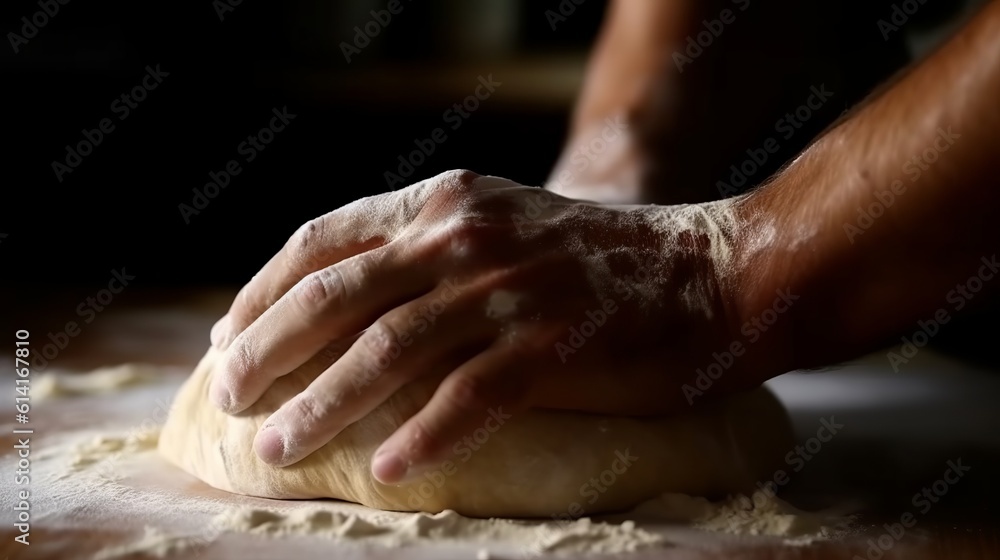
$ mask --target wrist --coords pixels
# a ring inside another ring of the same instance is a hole
[[[725,392],[748,389],[791,369],[790,333],[792,329],[790,310],[799,298],[795,290],[777,284],[777,279],[766,279],[772,258],[768,250],[768,221],[754,207],[758,202],[750,194],[724,200],[685,205],[633,207],[653,226],[648,234],[631,237],[650,244],[643,249],[661,254],[662,267],[652,271],[662,280],[656,298],[665,303],[667,313],[661,320],[666,324],[678,323],[679,316],[689,316],[696,327],[691,332],[678,333],[679,340],[686,340],[691,356],[731,355],[732,372],[719,380],[719,389]]]
[[[802,366],[798,362],[794,343],[797,312],[803,288],[790,273],[794,268],[793,254],[784,239],[782,230],[787,228],[780,220],[783,188],[776,182],[746,194],[718,202],[732,205],[734,217],[733,254],[730,268],[722,281],[729,305],[728,311],[734,336],[746,349],[747,357],[744,361],[747,365],[746,378],[753,383],[758,383]]]

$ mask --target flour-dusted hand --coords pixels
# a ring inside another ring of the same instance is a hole
[[[396,482],[445,457],[457,441],[497,418],[531,407],[627,414],[666,413],[690,406],[681,387],[739,338],[742,260],[735,240],[741,218],[734,201],[679,207],[603,206],[571,200],[540,189],[466,171],[452,171],[395,192],[359,200],[302,226],[275,257],[240,292],[226,317],[213,329],[213,344],[226,351],[222,373],[214,378],[210,393],[216,406],[235,414],[252,405],[278,377],[288,374],[330,343],[357,337],[346,354],[265,422],[254,443],[259,458],[282,467],[304,458],[415,379],[431,375],[441,382],[429,403],[383,444],[373,459],[373,474],[384,483]],[[741,389],[762,380],[748,375],[754,358],[741,357],[718,386]]]
[[[718,202],[678,206],[602,206],[468,172],[450,172],[399,191],[358,201],[305,225],[245,288],[213,333],[213,342],[228,349],[212,379],[211,397],[230,414],[245,410],[279,379],[331,344],[352,344],[346,353],[264,423],[254,442],[257,454],[271,464],[288,465],[300,460],[415,380],[436,391],[375,453],[371,470],[381,482],[393,483],[418,472],[464,443],[530,406],[629,415],[683,411],[696,399],[749,386],[780,372],[846,361],[905,336],[945,310],[957,286],[981,286],[961,309],[986,309],[1000,292],[995,256],[1000,239],[997,223],[1000,129],[1000,1],[985,4],[954,37],[860,105],[750,194]],[[608,164],[579,186],[619,182],[633,194],[624,166]],[[603,93],[585,113],[608,114]],[[698,175],[703,170],[696,158],[688,167]]]

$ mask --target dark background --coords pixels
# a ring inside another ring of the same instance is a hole
[[[560,150],[570,98],[558,94],[559,87],[530,81],[509,70],[535,63],[578,80],[585,52],[602,18],[603,2],[588,0],[554,33],[547,24],[543,3],[479,2],[502,17],[511,18],[517,25],[507,43],[476,53],[449,29],[472,24],[452,20],[474,16],[455,2],[403,1],[403,10],[348,65],[338,45],[354,39],[353,27],[371,21],[368,9],[384,9],[386,2],[243,2],[220,20],[211,2],[102,4],[71,1],[15,55],[5,40],[6,135],[10,145],[4,173],[3,262],[13,269],[4,280],[25,288],[87,289],[107,282],[111,268],[127,267],[141,285],[243,284],[301,223],[360,197],[390,190],[383,173],[397,170],[397,156],[412,151],[414,138],[426,138],[435,127],[446,127],[449,136],[403,185],[459,166],[540,185]],[[186,224],[177,208],[231,159],[238,158],[237,145],[269,122],[272,108],[285,106],[298,117],[201,212]],[[76,144],[106,116],[117,126],[78,167],[58,181],[50,163],[65,158],[65,144]],[[476,90],[478,76],[492,74],[502,85],[454,132],[442,119],[442,112]],[[109,109],[113,100],[140,83],[147,65],[157,65],[170,74],[123,122]],[[4,31],[20,29],[19,18],[39,10],[34,2],[5,2]]]
[[[37,0],[4,1],[0,14],[4,117],[0,255],[4,309],[23,320],[50,308],[63,311],[107,285],[112,270],[126,269],[138,290],[243,285],[303,222],[355,199],[390,190],[383,173],[397,170],[397,156],[411,152],[415,138],[426,138],[435,127],[446,127],[448,138],[407,180],[405,185],[452,168],[466,168],[535,185],[543,183],[560,150],[584,64],[606,9],[605,0],[584,0],[553,30],[545,14],[570,0],[401,0],[403,8],[348,64],[339,46],[373,18],[368,11],[385,9],[387,0],[243,2],[219,16],[216,2],[68,2],[14,54],[7,32],[22,33],[22,19],[41,11]],[[298,117],[188,224],[178,209],[237,153],[237,145],[270,121],[272,108],[286,107]],[[111,118],[116,128],[60,182],[51,167],[104,118]],[[442,121],[442,112],[474,92],[480,76],[490,75],[503,84],[454,132]],[[109,107],[116,98],[140,84],[149,64],[170,74],[123,122]],[[883,3],[850,2],[830,9],[876,35],[873,14],[886,12]],[[929,0],[906,32],[923,31],[955,14],[957,3]],[[818,19],[801,25],[823,25],[830,14],[816,11]]]
[[[372,19],[368,11],[385,9],[386,0],[256,2],[245,0],[220,19],[211,0],[188,2],[90,2],[71,0],[15,54],[6,33],[21,32],[21,19],[40,11],[36,0],[5,0],[0,11],[4,151],[0,173],[0,320],[12,329],[28,328],[41,345],[69,320],[80,320],[75,306],[107,285],[114,269],[136,276],[131,287],[115,299],[115,309],[152,302],[168,305],[204,288],[240,286],[249,279],[301,223],[355,199],[389,190],[383,173],[397,170],[397,157],[443,124],[442,112],[474,91],[480,76],[490,75],[503,84],[408,178],[407,184],[455,167],[504,176],[526,184],[542,184],[559,153],[586,57],[607,7],[605,0],[584,0],[553,31],[544,14],[566,0],[402,0],[404,9],[348,64],[339,46]],[[286,106],[297,118],[203,210],[186,224],[178,209],[231,159],[238,158],[237,145],[270,121],[272,108]],[[980,313],[949,324],[932,343],[966,357],[997,366],[995,315]],[[910,53],[918,55],[945,33],[961,2],[928,0],[906,31]],[[858,25],[841,33],[877,33],[874,14],[886,14],[885,2],[817,2],[816,19],[801,25],[833,25],[843,20],[825,19],[832,11]],[[108,116],[117,127],[60,183],[50,165]],[[140,83],[149,64],[170,74],[123,122],[111,111],[111,102]],[[80,354],[100,338],[100,320],[70,349]],[[882,441],[854,457],[855,468],[863,468],[885,450]],[[129,332],[113,332],[118,339],[164,327],[133,320]],[[207,344],[207,331],[191,335]],[[969,502],[980,498],[962,487]],[[810,123],[817,131],[825,125],[818,119]],[[886,488],[907,482],[886,480]],[[839,108],[822,118],[836,118]]]

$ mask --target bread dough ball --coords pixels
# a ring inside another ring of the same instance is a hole
[[[223,353],[211,348],[178,393],[159,440],[159,450],[168,460],[214,487],[236,493],[278,499],[336,498],[386,510],[439,512],[447,508],[474,517],[544,517],[573,518],[605,511],[622,510],[667,491],[712,497],[753,487],[754,480],[771,477],[793,442],[787,413],[773,395],[763,388],[673,417],[633,418],[554,411],[524,411],[509,416],[502,409],[453,447],[454,454],[446,462],[403,485],[383,485],[370,475],[370,459],[379,444],[428,401],[434,389],[434,381],[412,383],[307,458],[286,468],[268,466],[256,457],[252,447],[256,431],[277,408],[302,390],[342,353],[337,348],[329,348],[296,370],[276,381],[256,404],[238,415],[228,416],[208,402],[209,381]]]

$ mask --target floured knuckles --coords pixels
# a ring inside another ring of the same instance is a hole
[[[317,270],[327,265],[325,257],[330,248],[324,246],[324,227],[323,218],[319,217],[308,221],[298,228],[287,241],[285,249],[288,264],[292,270],[304,275]]]
[[[432,213],[432,218],[450,214],[466,206],[470,197],[477,189],[478,179],[482,176],[474,172],[462,169],[444,172],[414,187],[426,189],[426,197],[421,214]]]
[[[442,229],[438,242],[447,253],[451,261],[456,265],[473,265],[491,263],[496,264],[503,248],[514,241],[508,229],[502,224],[496,224],[475,216],[466,216],[452,221]]]
[[[468,170],[453,170],[442,173],[415,186],[426,190],[426,197],[422,214],[427,214],[431,219],[463,213],[493,215],[523,209],[523,199],[530,193],[539,193],[541,189],[525,186],[511,180],[494,176],[483,176]]]

